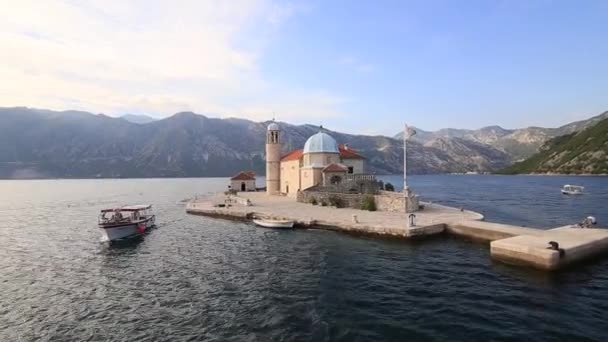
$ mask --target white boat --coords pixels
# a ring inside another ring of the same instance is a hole
[[[102,232],[104,240],[112,241],[137,236],[143,234],[149,229],[153,227],[155,223],[155,216],[151,212],[151,205],[133,205],[119,208],[102,210],[98,219],[98,225]]]
[[[582,195],[583,193],[584,188],[583,186],[571,185],[567,184],[562,187],[561,192],[562,194],[573,195]]]
[[[294,221],[288,220],[278,220],[258,219],[254,219],[253,221],[256,225],[267,228],[293,228],[294,224]]]

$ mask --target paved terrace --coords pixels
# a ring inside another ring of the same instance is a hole
[[[187,211],[192,214],[201,214],[211,216],[226,216],[245,219],[257,218],[276,219],[286,219],[295,221],[298,226],[312,226],[336,230],[386,235],[407,236],[430,233],[436,233],[438,228],[442,232],[445,224],[449,223],[453,224],[471,220],[483,220],[483,215],[471,211],[458,209],[435,204],[424,203],[426,209],[415,213],[415,219],[416,227],[407,227],[408,216],[404,213],[390,212],[373,212],[347,208],[326,207],[304,203],[298,203],[295,199],[281,196],[269,196],[264,193],[248,192],[250,193],[239,193],[238,197],[251,200],[251,207],[236,203],[229,208],[221,208],[213,206],[219,203],[224,203],[225,196],[219,195],[195,200],[189,203]],[[356,216],[356,223],[353,217]]]
[[[425,203],[425,209],[416,213],[415,227],[407,227],[408,215],[403,213],[387,212],[372,212],[346,208],[339,209],[297,202],[292,198],[277,196],[268,196],[264,193],[240,193],[238,197],[233,197],[231,207],[217,207],[216,204],[225,203],[226,198],[223,194],[192,200],[187,207],[187,212],[191,214],[232,219],[249,220],[257,218],[294,220],[299,227],[312,227],[356,233],[386,235],[407,238],[444,232],[481,240],[491,242],[491,254],[493,258],[507,263],[518,264],[549,270],[556,270],[574,263],[608,253],[608,229],[583,229],[570,226],[551,229],[539,229],[487,222],[483,221],[483,215],[474,212],[435,204]],[[556,249],[547,249],[550,241],[557,242]]]

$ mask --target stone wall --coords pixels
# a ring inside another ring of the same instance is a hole
[[[378,211],[400,212],[404,212],[406,205],[406,198],[407,200],[407,212],[414,212],[419,209],[419,205],[418,196],[413,194],[412,192],[409,192],[407,197],[401,192],[379,191],[378,195],[375,196],[376,204]]]
[[[342,182],[338,184],[328,184],[324,185],[320,184],[310,188],[306,189],[306,191],[321,192],[343,193],[348,194],[371,194],[373,195],[378,194],[380,187],[381,183],[375,180],[366,180],[352,181],[347,179],[353,175],[346,174]]]
[[[399,212],[404,212],[405,204],[405,196],[400,192],[396,192],[380,191],[379,194],[374,196],[375,198],[377,209],[378,211]]]
[[[319,206],[323,202],[327,203],[328,206],[330,206],[330,197],[334,197],[339,199],[344,203],[344,207],[351,208],[360,209],[362,202],[363,198],[368,195],[356,194],[352,194],[338,193],[328,192],[306,191],[300,191],[297,195],[297,202],[308,203],[314,198],[315,198]]]
[[[345,207],[351,208],[360,209],[364,198],[371,195],[365,194],[350,194],[325,191],[300,191],[297,195],[297,202],[308,203],[314,198],[315,198],[319,206],[324,201],[329,207],[330,203],[330,197],[338,198],[343,202]],[[373,195],[375,200],[376,206],[378,211],[400,212],[404,212],[406,198],[402,192],[396,192],[380,191],[377,195]],[[410,193],[407,203],[408,205],[408,212],[417,211],[419,206],[418,201],[418,197]]]

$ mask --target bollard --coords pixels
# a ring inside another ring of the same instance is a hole
[[[415,227],[416,225],[415,226],[415,221],[416,215],[415,214],[411,214],[408,216],[409,220],[409,227]]]

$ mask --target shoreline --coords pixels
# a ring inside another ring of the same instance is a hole
[[[506,176],[563,176],[584,177],[604,177],[608,176],[608,173],[591,174],[589,173],[577,174],[573,174],[551,173],[517,173],[513,174],[499,173],[496,173],[491,175]]]
[[[33,181],[40,180],[38,181],[51,180],[133,180],[156,179],[224,179],[232,177],[230,176],[201,176],[167,177],[158,176],[154,177],[101,177],[103,178],[95,177],[78,177],[70,178],[72,177],[60,178],[53,177],[45,178],[4,178],[0,177],[0,181]],[[548,173],[529,173],[509,174],[493,173],[485,174],[481,173],[475,174],[453,173],[438,173],[434,174],[408,174],[408,176],[561,176],[584,177],[607,177],[608,174],[604,173],[598,174],[570,174]],[[378,177],[403,176],[400,174],[385,174],[383,175],[375,175]]]

